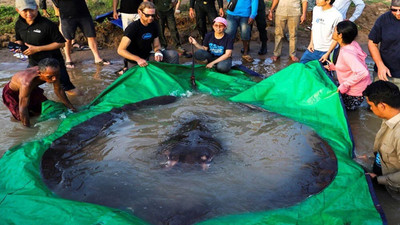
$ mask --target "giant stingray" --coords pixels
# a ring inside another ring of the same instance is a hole
[[[123,113],[136,110],[142,107],[149,106],[168,104],[176,101],[176,97],[170,96],[162,96],[127,105],[120,108],[115,108],[109,112],[98,115],[74,127],[68,132],[53,142],[50,147],[43,156],[41,164],[41,172],[45,182],[51,189],[61,182],[63,178],[63,169],[73,166],[72,157],[77,154],[95,138],[118,120],[123,119]],[[172,167],[178,163],[193,164],[201,165],[203,169],[207,168],[213,157],[221,151],[221,144],[213,138],[211,133],[200,120],[195,119],[184,124],[166,141],[161,146],[159,152],[167,158],[166,167]],[[311,171],[314,180],[310,181],[306,179],[298,184],[302,186],[303,191],[302,195],[297,197],[296,202],[301,201],[309,196],[317,193],[324,189],[333,179],[336,173],[337,169],[336,157],[328,144],[320,138],[320,143],[312,151],[321,156],[321,160],[306,165]],[[174,215],[160,221],[151,221],[160,224],[190,224],[201,219],[207,218],[207,208],[199,207],[186,209],[178,215]],[[91,202],[117,208],[116,200],[109,196],[105,196],[108,200],[97,199]],[[103,191],[107,193],[107,186]],[[268,201],[273,201],[273,199],[268,199]]]

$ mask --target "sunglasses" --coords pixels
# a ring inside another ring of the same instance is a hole
[[[400,9],[397,9],[391,8],[389,9],[393,12],[400,12]]]
[[[147,14],[142,11],[141,11],[145,17],[151,17],[155,18],[155,14]]]

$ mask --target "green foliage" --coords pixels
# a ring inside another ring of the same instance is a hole
[[[108,0],[88,0],[87,3],[89,10],[92,16],[92,17],[96,17],[96,16],[113,10],[112,3],[114,1]]]
[[[19,15],[16,11],[14,6],[0,6],[0,34],[9,33],[15,33],[14,28]],[[108,12],[112,10],[112,1],[110,0],[88,0],[87,3],[90,12],[93,17]],[[58,18],[54,15],[54,10],[51,4],[47,6],[47,10],[48,12],[51,16],[52,17],[48,18],[54,22],[58,22]]]
[[[390,6],[391,2],[390,0],[364,0],[364,3],[367,4],[377,3],[381,2],[385,4],[386,5]]]
[[[269,10],[270,7],[271,9],[272,1],[264,1],[266,6]]]
[[[181,3],[180,8],[179,8],[181,12],[187,11],[188,12],[190,8],[190,4],[188,2],[187,4]]]
[[[15,9],[14,7],[6,6],[0,6],[0,34],[9,33],[14,33],[14,29],[15,23],[18,18],[18,14]]]

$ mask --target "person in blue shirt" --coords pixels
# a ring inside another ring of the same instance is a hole
[[[236,5],[235,5],[234,9],[230,10],[228,6],[227,14],[228,27],[227,28],[226,33],[234,38],[236,37],[237,29],[240,26],[241,37],[243,44],[243,52],[242,59],[247,62],[251,62],[255,60],[248,53],[251,34],[251,25],[253,24],[254,20],[257,15],[258,5],[258,0],[228,0],[228,5],[232,1],[237,1]]]
[[[203,46],[199,44],[193,37],[189,37],[189,42],[198,48],[199,50],[194,53],[194,57],[198,60],[203,61],[207,60],[206,68],[212,68],[215,66],[217,71],[222,73],[226,73],[230,71],[232,64],[232,58],[231,58],[233,47],[234,39],[229,35],[224,32],[227,26],[227,22],[223,17],[218,17],[214,19],[213,28],[214,31],[207,33],[203,41]]]

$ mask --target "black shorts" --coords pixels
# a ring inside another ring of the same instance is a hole
[[[82,31],[86,37],[96,37],[96,34],[94,25],[93,21],[91,17],[85,17],[81,18],[65,18],[61,19],[61,25],[63,36],[68,40],[73,40],[75,36],[75,33],[78,26]]]
[[[68,91],[74,89],[75,87],[70,80],[70,78],[65,65],[63,61],[63,64],[60,64],[60,83],[64,91]]]

